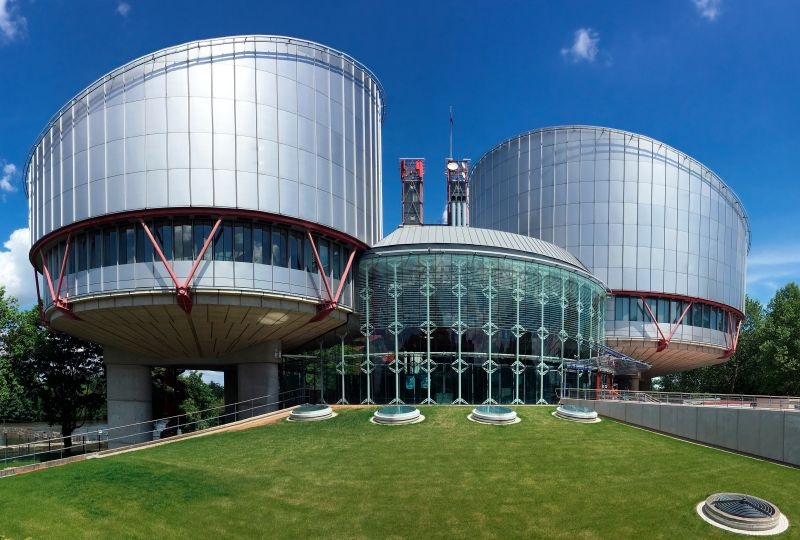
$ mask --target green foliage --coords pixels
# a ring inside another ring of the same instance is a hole
[[[800,287],[794,283],[790,283],[778,291],[765,309],[759,301],[750,298],[746,299],[745,319],[742,325],[736,353],[727,361],[721,364],[666,376],[662,378],[662,390],[669,391],[728,393],[775,395],[800,395]]]
[[[185,397],[181,403],[181,409],[187,416],[187,422],[197,422],[189,429],[203,429],[216,425],[217,421],[213,419],[223,413],[224,399],[224,388],[214,382],[207,383],[202,380],[202,374],[196,371],[191,371],[187,374],[179,375],[179,379],[184,386],[184,393]]]
[[[71,445],[70,435],[88,419],[94,419],[103,408],[105,401],[105,375],[100,346],[62,333],[47,330],[39,326],[39,314],[36,308],[22,311],[17,308],[16,301],[5,296],[5,292],[0,288],[0,323],[2,330],[0,334],[0,404],[3,404],[3,387],[8,390],[9,416],[21,407],[28,406],[51,425],[59,425],[67,447]],[[2,415],[7,414],[4,407]]]
[[[714,492],[725,491],[752,493],[774,502],[793,524],[780,538],[800,538],[795,521],[800,514],[800,470],[676,440],[608,420],[590,426],[567,422],[551,417],[552,407],[516,407],[522,422],[512,426],[484,426],[467,421],[468,407],[419,407],[427,420],[410,426],[378,426],[368,423],[374,408],[340,410],[337,418],[322,422],[278,424],[236,432],[212,435],[101,459],[95,459],[1,480],[4,497],[0,495],[0,533],[13,537],[56,538],[397,538],[711,539],[735,537],[704,522],[695,512],[695,505]]]

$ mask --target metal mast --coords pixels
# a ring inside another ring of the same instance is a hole
[[[402,225],[423,225],[423,192],[424,158],[400,158],[400,173],[402,184]]]

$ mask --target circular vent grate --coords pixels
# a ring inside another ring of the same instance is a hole
[[[709,497],[698,506],[698,513],[708,521],[713,524],[734,532],[749,534],[776,534],[788,527],[788,522],[776,506],[767,501],[751,495],[736,493],[717,493]]]

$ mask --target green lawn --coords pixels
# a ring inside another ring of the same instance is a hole
[[[790,530],[779,538],[800,538],[800,471],[667,438],[608,420],[593,425],[574,424],[551,417],[552,407],[517,408],[523,422],[509,426],[477,425],[466,420],[469,408],[421,407],[426,422],[405,426],[377,426],[367,422],[374,409],[341,411],[336,419],[313,423],[288,423],[199,438],[107,458],[91,460],[0,480],[0,538],[232,538],[605,538],[742,538],[708,526],[695,513],[695,504],[716,491],[743,491],[772,501],[790,518]]]

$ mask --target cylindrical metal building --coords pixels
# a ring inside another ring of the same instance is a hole
[[[470,208],[473,225],[531,235],[565,248],[578,258],[613,291],[606,305],[606,339],[610,346],[653,365],[647,376],[689,369],[722,361],[734,352],[745,299],[745,266],[750,237],[748,219],[740,200],[717,175],[693,158],[658,141],[636,134],[602,127],[568,126],[534,130],[503,142],[485,154],[474,167],[471,179],[472,195]]]
[[[239,365],[239,400],[277,392],[277,363],[282,348],[298,346],[344,323],[355,307],[351,284],[353,257],[382,237],[381,182],[381,134],[383,92],[373,73],[349,56],[319,44],[292,38],[268,36],[241,36],[193,42],[149,54],[105,75],[75,96],[51,119],[32,149],[26,172],[32,240],[30,258],[46,297],[43,316],[54,328],[103,344],[109,371],[109,414],[112,425],[147,417],[136,391],[115,397],[117,372],[136,382],[122,386],[144,390],[146,366],[163,365],[226,367]]]

